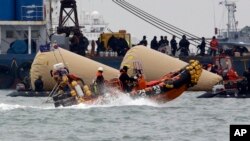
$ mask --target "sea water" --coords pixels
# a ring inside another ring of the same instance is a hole
[[[85,105],[83,104],[75,106],[54,108],[53,103],[44,103],[48,98],[7,97],[7,94],[12,91],[0,91],[0,141],[225,141],[229,140],[229,128],[230,124],[250,124],[250,99],[219,98],[201,99],[195,98],[205,92],[186,92],[178,98],[170,102],[163,104],[159,104],[143,98],[134,100],[125,95],[112,99],[104,105]]]

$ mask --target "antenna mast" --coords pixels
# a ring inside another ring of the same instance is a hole
[[[227,9],[228,13],[228,17],[227,30],[227,38],[235,38],[235,34],[237,31],[237,21],[236,23],[235,18],[236,6],[235,2],[231,2],[233,1],[229,2],[228,0],[224,0],[226,1],[224,3]]]
[[[78,33],[80,33],[80,29],[78,19],[77,8],[76,4],[76,0],[61,0],[61,5],[59,19],[59,24],[57,30],[58,33],[66,33],[67,38],[69,36],[71,32]],[[70,20],[72,23],[73,21],[74,26],[66,26],[66,22]]]

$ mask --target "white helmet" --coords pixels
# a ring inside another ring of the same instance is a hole
[[[64,64],[62,63],[57,63],[59,64],[54,64],[53,66],[54,70],[58,70],[64,68]]]
[[[103,71],[104,70],[103,67],[99,67],[98,70],[99,71]]]

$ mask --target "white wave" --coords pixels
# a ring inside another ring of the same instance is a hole
[[[10,104],[0,103],[0,111],[7,111],[17,109],[29,109],[27,108],[34,109],[45,109],[43,110],[55,109],[55,107],[53,106],[48,106],[44,107],[40,106],[41,107],[37,106],[29,106],[14,104]]]
[[[147,98],[138,98],[134,99],[132,98],[128,95],[119,91],[114,91],[111,93],[116,93],[114,94],[106,93],[103,98],[102,98],[98,100],[94,103],[90,104],[84,104],[84,103],[67,107],[61,107],[55,108],[53,103],[47,104],[30,105],[6,104],[4,103],[0,104],[0,111],[3,110],[23,109],[39,109],[43,110],[58,109],[84,109],[104,107],[110,107],[129,106],[142,106],[161,107],[165,107],[169,104],[165,103],[166,104],[160,104]]]
[[[106,107],[110,107],[127,106],[145,106],[160,107],[163,105],[158,103],[157,103],[147,98],[138,98],[134,99],[129,96],[128,95],[123,93],[119,91],[115,91],[116,94],[114,95],[107,93],[105,94],[104,98],[101,99],[96,101],[95,103],[91,104],[80,104],[67,107],[59,107],[60,109],[62,108],[69,109],[73,108],[74,109],[87,109],[91,108]]]
[[[18,104],[13,105],[1,103],[0,106],[0,110],[11,110],[21,108],[25,108],[25,106],[17,105]]]

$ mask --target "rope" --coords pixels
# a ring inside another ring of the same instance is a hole
[[[53,49],[53,53],[57,63],[59,63],[58,59],[57,58],[54,50],[55,50],[53,47],[52,51]]]
[[[68,68],[69,69],[66,63],[65,62],[65,61],[60,51],[60,48],[58,48],[59,53],[61,58],[62,58],[63,62],[67,69]]]
[[[56,84],[53,88],[48,97],[47,96],[47,100],[42,103],[48,103],[50,96],[51,98],[58,89],[60,85],[58,84]]]

